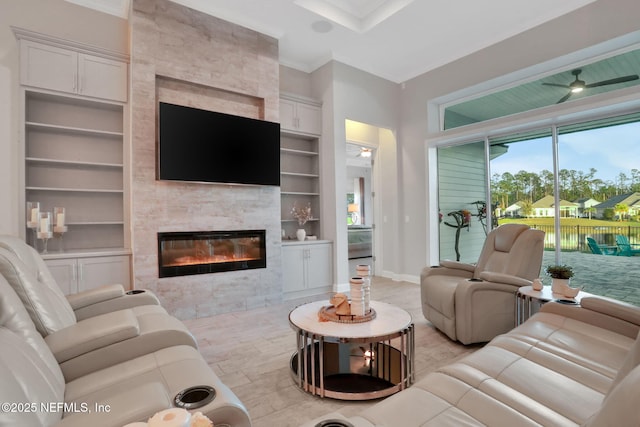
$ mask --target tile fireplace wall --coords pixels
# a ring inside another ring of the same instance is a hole
[[[147,288],[155,291],[168,311],[182,319],[204,317],[225,312],[238,311],[275,304],[282,300],[282,282],[280,240],[280,208],[279,189],[275,187],[238,186],[157,181],[155,171],[157,102],[161,101],[278,122],[279,77],[277,40],[165,0],[133,0],[131,51],[132,73],[131,107],[132,111],[131,135],[133,272],[136,288]],[[166,278],[158,278],[157,232],[232,230],[238,229],[266,229],[267,269],[260,269]]]

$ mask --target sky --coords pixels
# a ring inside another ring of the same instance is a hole
[[[631,169],[640,169],[640,121],[627,124],[559,135],[559,168],[587,172],[593,167],[597,170],[595,177],[602,180],[615,182],[621,171],[631,178]],[[545,169],[552,171],[553,165],[551,137],[509,144],[509,149],[507,153],[491,161],[491,175],[509,172],[514,174],[522,170],[537,173]]]

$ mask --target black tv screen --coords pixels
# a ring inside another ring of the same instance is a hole
[[[280,186],[280,124],[189,107],[159,102],[159,121],[157,155],[158,159],[157,175],[159,180],[167,180]]]

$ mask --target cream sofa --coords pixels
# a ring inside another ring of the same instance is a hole
[[[523,324],[489,342],[486,346],[461,360],[431,373],[407,389],[365,410],[357,416],[348,419],[337,412],[309,422],[304,426],[341,425],[326,420],[345,421],[354,426],[404,426],[519,426],[640,427],[640,308],[607,299],[591,297],[583,299],[580,307],[550,302]]]
[[[90,291],[67,299],[58,287],[39,254],[30,246],[16,242],[9,247],[5,246],[7,238],[0,238],[0,272],[19,297],[35,325],[58,362],[66,380],[70,381],[92,372],[168,347],[186,345],[197,348],[197,341],[180,320],[168,314],[164,308],[157,304],[145,304],[123,309],[117,303],[112,311],[91,316],[85,311],[86,317],[79,321],[73,306],[87,309],[91,306],[102,308],[102,304],[85,304],[96,299],[96,295],[111,294],[108,287],[104,292]],[[104,301],[108,305],[115,300],[128,301],[128,295]]]
[[[2,275],[0,275],[0,404],[0,426],[41,427],[119,427],[137,421],[145,421],[156,412],[176,406],[176,397],[186,396],[178,401],[190,405],[204,400],[200,398],[208,387],[215,389],[214,398],[202,406],[188,409],[200,411],[213,420],[216,426],[251,427],[251,422],[247,410],[233,393],[221,382],[195,348],[190,345],[166,346],[137,357],[130,356],[125,360],[71,379],[66,378],[53,353],[37,329],[17,294]],[[193,393],[182,393],[193,388]]]

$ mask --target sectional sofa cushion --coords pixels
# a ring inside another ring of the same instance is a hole
[[[544,304],[541,311],[513,330],[495,338],[485,346],[455,363],[442,367],[406,389],[366,409],[348,421],[357,426],[530,426],[637,427],[640,423],[640,369],[637,365],[638,359],[640,324],[640,308],[614,301],[597,298],[584,298],[581,306],[572,307],[555,303]],[[345,419],[340,414],[332,413],[304,425],[310,427],[325,419]]]
[[[61,369],[43,338],[38,332],[17,295],[0,274],[0,379],[0,402],[15,404],[14,410],[0,410],[0,426],[40,427],[84,427],[88,426],[119,427],[131,422],[145,420],[158,411],[172,407],[175,395],[190,387],[203,385],[213,387],[216,391],[215,399],[198,409],[219,425],[231,425],[241,427],[250,427],[251,423],[248,413],[240,401],[216,376],[195,348],[187,345],[167,347],[140,357],[132,358],[66,382]]]

